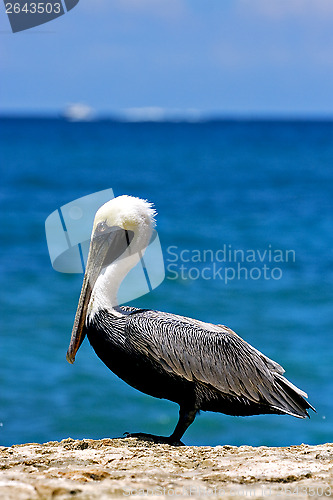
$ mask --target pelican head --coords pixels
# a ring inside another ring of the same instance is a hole
[[[121,282],[129,271],[139,260],[149,243],[155,223],[155,210],[150,202],[130,196],[124,195],[113,199],[104,204],[96,213],[93,226],[86,269],[73,327],[70,344],[67,354],[67,360],[72,364],[75,360],[75,356],[84,338],[83,329],[89,309],[89,303],[95,300],[108,300],[107,293],[113,296],[113,306],[116,301],[115,297]]]

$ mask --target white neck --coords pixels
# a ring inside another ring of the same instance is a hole
[[[87,318],[92,319],[99,310],[105,309],[115,315],[119,316],[123,314],[119,307],[117,299],[117,294],[120,286],[125,277],[132,268],[138,263],[150,241],[152,232],[151,228],[146,228],[146,231],[139,232],[134,236],[133,240],[122,256],[102,270],[95,283],[90,300],[87,313]]]
[[[106,309],[116,315],[120,315],[117,296],[121,283],[130,270],[136,265],[139,260],[138,254],[133,254],[115,261],[102,271],[98,277],[94,286],[89,304],[87,317],[88,315],[91,320],[99,310]]]

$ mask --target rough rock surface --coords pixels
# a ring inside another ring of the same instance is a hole
[[[144,498],[179,497],[195,499],[204,498],[312,498],[324,498],[333,497],[333,443],[314,446],[304,445],[278,448],[268,447],[232,446],[198,447],[189,446],[177,447],[140,440],[134,438],[91,440],[87,439],[80,441],[68,438],[60,442],[17,445],[8,448],[0,447],[0,500],[71,499]]]

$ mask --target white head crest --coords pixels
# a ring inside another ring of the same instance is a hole
[[[131,230],[135,232],[142,226],[147,226],[151,228],[154,228],[156,224],[155,219],[156,212],[152,204],[146,200],[126,195],[122,195],[107,202],[98,210],[95,216],[93,232],[99,222],[106,222],[109,227],[116,226],[120,227],[126,230]]]

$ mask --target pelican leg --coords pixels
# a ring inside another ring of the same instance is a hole
[[[174,431],[169,437],[159,436],[143,433],[132,433],[124,432],[125,438],[134,437],[143,440],[152,441],[156,443],[164,443],[169,444],[175,446],[182,446],[184,445],[180,440],[186,430],[191,424],[194,420],[198,410],[193,409],[189,410],[188,409],[180,408],[179,413],[179,419]]]
[[[193,422],[197,413],[197,409],[192,409],[190,410],[180,407],[179,414],[179,419],[174,431],[169,438],[170,442],[175,442],[180,441],[180,440],[187,429]]]

